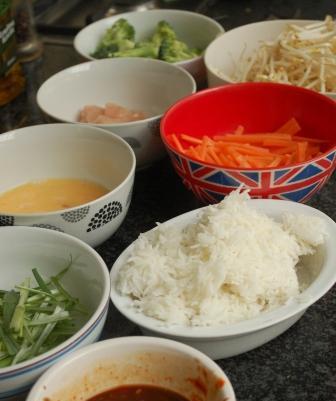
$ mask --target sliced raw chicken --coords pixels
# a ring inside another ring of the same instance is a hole
[[[87,105],[80,111],[79,122],[103,124],[121,123],[134,121],[141,120],[146,118],[146,114],[142,111],[138,111],[130,110],[124,107],[114,103],[108,102],[105,107],[101,107],[92,105]]]

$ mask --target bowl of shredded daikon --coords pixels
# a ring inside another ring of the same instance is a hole
[[[291,326],[303,315],[307,308],[324,295],[336,281],[336,250],[333,243],[336,233],[336,223],[322,212],[306,205],[288,201],[265,199],[250,199],[247,191],[234,191],[218,204],[194,210],[163,223],[143,234],[122,253],[113,266],[111,273],[111,299],[118,310],[131,321],[139,326],[143,333],[174,339],[191,345],[214,359],[218,359],[240,354],[262,345],[281,334]]]
[[[331,16],[327,16],[324,21],[300,20],[271,20],[248,24],[228,31],[211,43],[208,47],[205,54],[205,62],[207,70],[208,83],[210,87],[226,84],[241,82],[268,82],[285,83],[303,87],[327,94],[332,98],[336,98],[336,24]]]

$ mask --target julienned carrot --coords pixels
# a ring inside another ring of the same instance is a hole
[[[285,133],[290,135],[294,135],[300,131],[302,129],[295,118],[292,118],[289,120],[283,125],[274,132],[283,133]]]
[[[243,134],[245,130],[245,128],[241,125],[240,124],[234,132],[234,134],[239,135]]]
[[[297,142],[297,160],[298,162],[302,162],[305,161],[306,157],[306,152],[308,143],[306,142]]]
[[[305,137],[301,136],[296,136],[292,138],[294,139],[292,140],[297,141],[304,141],[312,143],[327,143],[328,141],[326,140],[314,138]]]
[[[272,168],[290,165],[292,163],[303,162],[321,154],[320,144],[328,141],[312,138],[308,138],[296,135],[301,129],[297,121],[293,118],[286,123],[274,132],[259,133],[251,134],[245,133],[244,126],[238,126],[234,133],[223,135],[215,135],[212,137],[205,135],[201,138],[196,138],[190,135],[183,134],[177,135],[173,133],[170,137],[170,141],[177,150],[197,160],[218,165],[223,167],[234,168]]]
[[[263,141],[264,140],[272,138],[272,139],[287,140],[292,140],[292,137],[288,134],[280,134],[268,133],[262,134],[257,133],[255,134],[245,134],[239,135],[233,134],[221,135],[217,135],[213,137],[214,140],[229,141],[247,143],[262,143]]]
[[[178,150],[182,153],[184,153],[184,148],[183,148],[181,143],[177,137],[176,134],[172,134],[171,137],[173,142]]]
[[[189,135],[183,134],[181,134],[181,138],[184,140],[193,144],[201,144],[202,142],[202,140],[198,138],[193,137]]]

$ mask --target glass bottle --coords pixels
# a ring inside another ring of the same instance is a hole
[[[20,62],[24,62],[31,61],[37,58],[41,55],[42,51],[42,42],[40,41],[36,32],[34,18],[32,2],[31,0],[12,0],[12,7],[15,24],[15,31],[17,47],[17,54]]]
[[[15,25],[12,13],[11,4],[11,0],[0,0],[0,107],[8,103],[18,96],[23,90],[25,86],[25,79],[23,75],[21,67],[17,60],[16,55]]]

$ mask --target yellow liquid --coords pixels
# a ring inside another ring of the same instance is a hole
[[[55,211],[73,207],[89,202],[106,194],[109,190],[103,186],[94,182],[80,179],[49,179],[45,180],[30,182],[19,186],[0,194],[0,212],[13,213],[23,213],[46,212]]]

